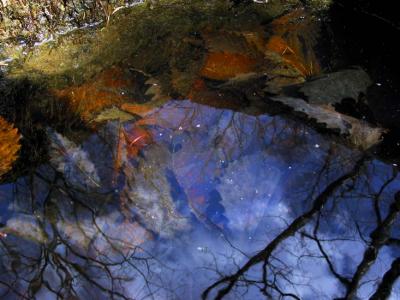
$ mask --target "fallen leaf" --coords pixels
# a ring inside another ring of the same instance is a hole
[[[153,111],[155,108],[154,106],[145,104],[137,104],[125,103],[121,105],[121,109],[129,113],[138,115],[142,117],[144,117]]]
[[[212,52],[207,55],[205,63],[200,73],[200,75],[206,78],[216,80],[228,80],[240,74],[254,72],[256,68],[257,61],[249,56],[243,54],[223,52]]]
[[[125,78],[125,73],[120,68],[112,67],[109,69],[105,70],[95,77],[94,79],[79,86],[74,86],[59,90],[53,90],[54,95],[69,104],[73,110],[79,113],[84,120],[87,121],[91,120],[94,115],[109,107],[121,105],[124,102],[131,100],[127,92],[127,89],[134,84],[130,79]]]
[[[48,136],[51,142],[49,154],[51,163],[60,173],[64,174],[66,180],[71,184],[76,186],[80,186],[83,184],[84,186],[93,188],[100,187],[100,180],[96,169],[87,152],[82,149],[73,142],[60,134],[50,129],[48,131]]]
[[[18,153],[21,147],[20,142],[21,137],[19,133],[17,128],[14,128],[12,124],[11,124],[1,117],[0,118],[0,177],[12,169],[13,163],[18,159]]]
[[[112,107],[103,111],[99,114],[96,117],[93,121],[98,123],[106,121],[115,120],[119,120],[120,122],[124,122],[128,121],[135,120],[135,115],[132,114],[122,110],[116,107]]]
[[[305,76],[310,75],[310,71],[305,65],[302,59],[287,43],[283,38],[277,35],[273,35],[269,40],[266,46],[267,49],[281,55],[285,62],[297,69],[299,72]]]
[[[284,57],[286,61],[299,70],[304,76],[316,75],[320,73],[320,64],[317,58],[314,50],[319,32],[319,26],[317,21],[305,9],[297,9],[281,17],[274,20],[271,24],[272,35],[266,45],[266,49],[278,53]]]

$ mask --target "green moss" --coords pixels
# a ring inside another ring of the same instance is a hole
[[[306,3],[311,9],[318,11],[323,11],[328,9],[332,3],[334,1],[330,0],[307,0]]]
[[[27,76],[31,81],[46,81],[50,86],[59,87],[66,85],[79,83],[93,76],[103,69],[116,63],[123,63],[144,71],[154,76],[159,76],[161,81],[169,82],[167,77],[171,75],[165,70],[185,68],[189,71],[202,57],[202,52],[196,43],[199,33],[205,30],[251,30],[279,15],[289,8],[287,4],[282,4],[282,0],[274,0],[265,5],[253,4],[233,9],[229,1],[218,0],[210,1],[175,1],[161,1],[151,8],[145,4],[121,10],[113,15],[107,27],[76,30],[68,34],[58,37],[56,41],[50,42],[42,45],[33,50],[28,57],[23,57],[21,52],[8,53],[18,59],[10,68],[10,76],[15,77]]]

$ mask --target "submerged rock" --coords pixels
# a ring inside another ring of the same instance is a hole
[[[342,136],[354,146],[365,150],[379,143],[385,130],[385,129],[379,127],[375,127],[364,121],[336,112],[332,107],[325,105],[316,105],[310,104],[302,99],[289,97],[279,96],[277,97],[272,97],[271,99],[293,109],[294,113],[300,113],[300,116],[308,120],[312,120],[329,130],[338,132]]]
[[[172,237],[178,232],[184,231],[190,227],[187,219],[179,214],[172,198],[169,184],[165,175],[166,170],[169,166],[165,163],[170,159],[170,154],[167,148],[154,143],[151,132],[137,125],[137,123],[127,123],[121,126],[116,123],[109,122],[105,129],[107,133],[107,139],[111,143],[114,154],[114,180],[120,182],[120,204],[123,215],[126,220],[134,219],[141,225],[148,230],[162,237]]]
[[[139,160],[139,165],[134,175],[131,175],[131,183],[126,185],[126,193],[128,198],[128,202],[127,206],[132,210],[142,224],[148,229],[163,237],[172,237],[177,233],[189,229],[189,223],[187,218],[179,214],[172,198],[169,184],[166,177],[164,176],[167,166],[164,162],[168,160],[170,153],[164,148],[153,144],[152,147],[147,149],[145,154],[145,158]]]
[[[350,98],[356,100],[357,100],[361,94],[366,94],[368,88],[372,83],[372,82],[368,74],[361,68],[355,68],[353,69],[347,69],[332,73],[325,74],[303,84],[299,91],[301,93],[305,96],[308,102],[312,104],[334,104],[339,103],[344,99]]]
[[[118,219],[120,217],[119,213],[111,213],[111,214],[98,217],[97,216],[94,223],[90,218],[87,220],[60,220],[57,224],[57,231],[68,245],[78,251],[85,253],[91,252],[91,255],[98,258],[103,256],[110,258],[119,253],[126,256],[130,255],[142,244],[152,238],[151,234],[142,227],[136,222],[129,222],[127,221],[119,222]]]

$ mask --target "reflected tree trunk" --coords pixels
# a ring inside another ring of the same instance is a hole
[[[249,259],[236,273],[222,278],[211,285],[203,292],[202,297],[203,299],[207,299],[210,293],[214,290],[218,289],[216,299],[221,299],[227,295],[244,274],[257,264],[263,263],[264,267],[264,272],[263,276],[264,282],[267,286],[266,278],[267,280],[266,267],[271,256],[276,249],[283,241],[292,236],[305,225],[320,211],[337,189],[341,186],[348,180],[357,176],[365,161],[365,157],[360,158],[351,171],[341,176],[326,187],[324,191],[315,199],[312,207],[309,211],[298,217],[283,231],[267,245],[264,249],[254,256]]]

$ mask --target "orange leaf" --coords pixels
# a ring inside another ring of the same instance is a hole
[[[135,84],[134,79],[129,77],[123,69],[114,66],[103,71],[92,80],[85,83],[79,86],[66,87],[65,89],[53,90],[55,96],[65,101],[70,105],[72,109],[78,112],[84,120],[88,121],[92,118],[94,114],[98,113],[105,109],[115,105],[118,106],[127,101],[132,101],[136,100],[129,96],[129,92]]]
[[[121,105],[121,109],[127,112],[131,113],[144,117],[148,113],[154,109],[154,107],[149,105],[141,104],[137,104],[125,103]]]
[[[298,9],[274,20],[271,24],[273,34],[267,44],[267,49],[281,54],[288,63],[300,71],[304,76],[315,75],[320,72],[320,65],[313,48],[314,48],[319,32],[319,24],[305,9]]]
[[[201,70],[200,75],[206,78],[216,80],[227,80],[232,78],[240,74],[254,72],[256,65],[256,60],[248,56],[241,54],[236,53],[220,52],[212,52],[207,55],[205,64]]]
[[[6,173],[11,170],[13,164],[18,157],[18,153],[21,147],[20,142],[20,134],[18,133],[18,129],[13,127],[13,125],[9,123],[4,119],[0,116],[0,177]]]

